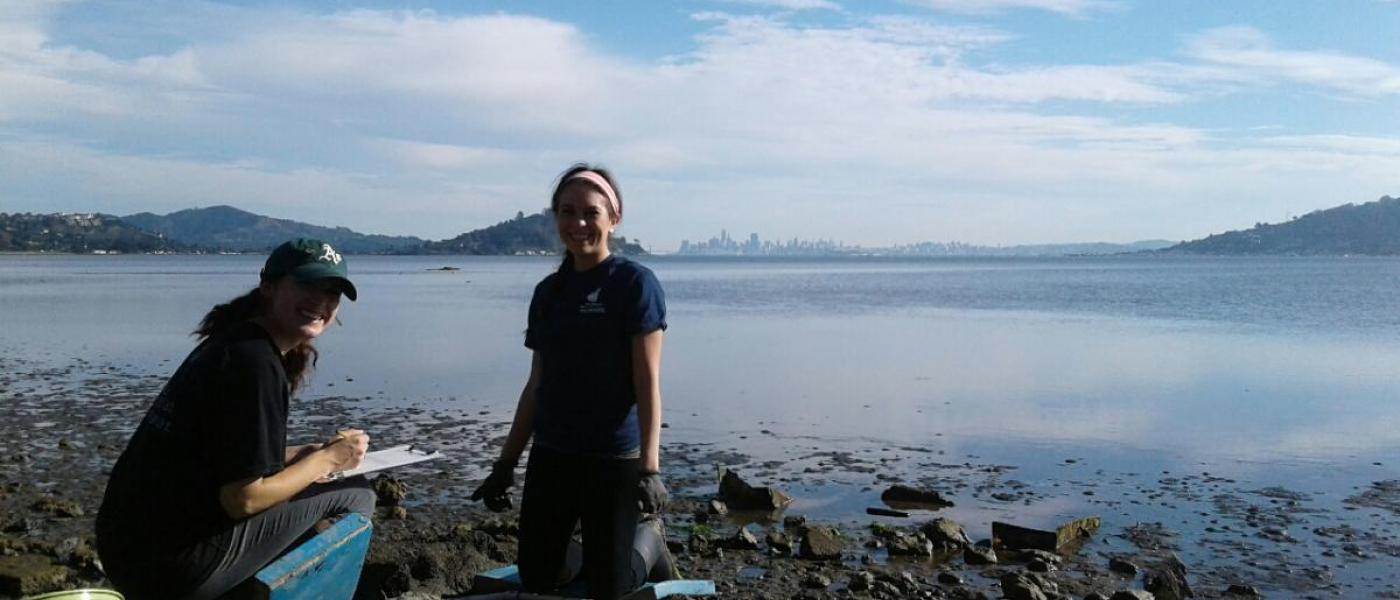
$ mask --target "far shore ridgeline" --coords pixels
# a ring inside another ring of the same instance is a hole
[[[352,254],[437,255],[554,255],[562,251],[548,211],[529,214],[518,212],[515,217],[441,241],[428,241],[416,237],[364,234],[342,227],[327,227],[259,215],[225,205],[161,214],[143,213],[121,217],[97,213],[0,213],[0,252],[46,252],[92,254],[154,253],[220,253],[265,252],[283,240],[302,236],[323,239]],[[1215,234],[1199,240],[1176,243],[1158,239],[1121,244],[1096,242],[1088,243],[986,246],[956,242],[922,242],[881,247],[864,247],[831,240],[763,240],[757,232],[736,240],[726,230],[706,241],[683,240],[676,254],[691,256],[886,256],[931,257],[976,256],[1070,256],[1148,253],[1184,255],[1400,256],[1400,199],[1386,196],[1365,204],[1348,204],[1314,212],[1277,224],[1258,223],[1250,229]],[[616,235],[611,246],[625,256],[649,254],[641,241]]]

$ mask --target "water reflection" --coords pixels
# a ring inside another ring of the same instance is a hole
[[[1183,461],[1337,461],[1400,450],[1400,419],[1387,405],[1400,389],[1400,329],[1396,325],[1396,260],[1171,261],[1144,259],[1065,261],[788,261],[748,263],[651,259],[667,289],[672,315],[663,370],[670,434],[679,441],[734,440],[764,428],[791,438],[878,440],[937,448],[952,456],[996,448],[1007,454],[1032,455],[1040,444],[1168,451]],[[535,282],[556,265],[552,258],[354,257],[351,262],[363,301],[344,304],[344,323],[322,339],[323,361],[307,395],[368,396],[379,402],[470,402],[500,413],[510,412],[529,363],[522,343],[526,302]],[[103,359],[165,372],[193,346],[188,333],[206,309],[251,287],[261,257],[7,257],[0,257],[0,350],[34,357]],[[462,271],[431,271],[448,263]]]

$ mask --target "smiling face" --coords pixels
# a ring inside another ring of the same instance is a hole
[[[261,320],[277,342],[284,350],[320,336],[334,321],[338,311],[342,288],[340,283],[332,279],[326,279],[311,283],[304,283],[287,274],[273,282],[263,283],[260,288],[264,295],[266,310]]]
[[[617,224],[617,218],[611,212],[608,198],[599,190],[586,181],[574,181],[561,190],[555,216],[559,236],[564,245],[580,264],[596,264],[609,256],[608,237]]]

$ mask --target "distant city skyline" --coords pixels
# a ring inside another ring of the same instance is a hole
[[[281,3],[149,1],[137,3],[7,2],[0,16],[0,211],[128,214],[227,204],[279,218],[343,225],[359,231],[442,239],[546,206],[553,177],[577,159],[603,163],[617,174],[628,210],[619,233],[666,252],[738,223],[776,239],[831,239],[862,247],[947,239],[980,245],[1164,239],[1183,240],[1400,193],[1400,43],[1400,1],[1278,2],[1274,0],[959,0],[859,1],[727,0],[623,1],[602,12],[583,3],[419,0],[293,0]]]
[[[795,237],[785,242],[769,240],[764,242],[757,232],[750,233],[747,239],[741,242],[729,237],[727,229],[722,229],[720,235],[709,240],[692,243],[688,240],[682,240],[676,253],[683,254],[729,255],[796,254],[838,251],[847,247],[839,241],[823,240],[808,241]]]
[[[838,240],[808,240],[796,237],[786,240],[765,240],[756,232],[751,232],[743,242],[730,236],[727,229],[722,229],[719,235],[700,241],[682,240],[676,253],[683,255],[716,256],[812,256],[835,255],[938,256],[1020,256],[1082,254],[1102,254],[1161,249],[1177,243],[1169,240],[1144,240],[1123,244],[1092,242],[1053,244],[1016,244],[993,246],[976,245],[954,240],[875,245],[851,245]]]

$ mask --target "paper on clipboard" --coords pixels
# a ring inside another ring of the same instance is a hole
[[[440,452],[416,448],[412,445],[402,445],[366,453],[362,463],[356,468],[333,473],[327,478],[333,480],[376,472],[396,467],[432,460],[444,457]]]

